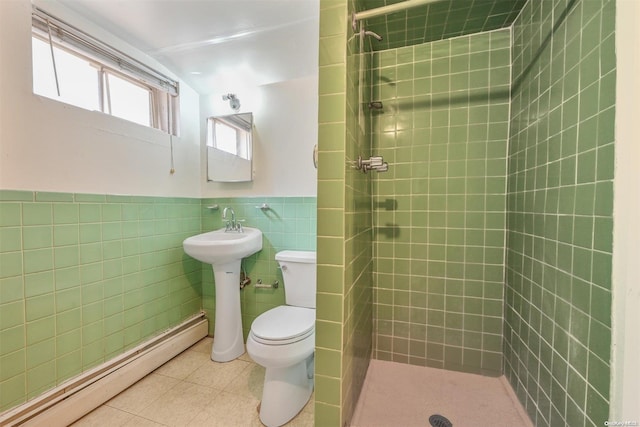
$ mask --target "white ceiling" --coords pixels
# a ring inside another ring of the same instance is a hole
[[[154,58],[176,74],[201,94],[220,93],[318,74],[319,0],[58,0],[62,4]]]

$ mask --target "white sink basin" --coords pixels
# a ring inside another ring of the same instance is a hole
[[[241,259],[262,250],[262,232],[256,228],[244,227],[243,232],[229,231],[222,229],[193,236],[184,240],[183,245],[185,253],[198,260],[212,265],[215,283],[215,313],[214,336],[211,359],[218,362],[225,362],[233,360],[245,352],[243,339],[240,297],[240,277]]]
[[[221,229],[193,236],[184,240],[183,245],[185,252],[192,257],[202,262],[208,263],[213,265],[228,262],[250,256],[262,249],[262,232],[258,229],[249,227],[245,227],[242,232],[232,231],[226,232],[225,229]]]

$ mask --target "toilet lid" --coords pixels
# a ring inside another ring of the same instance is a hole
[[[296,338],[303,338],[313,332],[315,324],[315,309],[300,307],[288,306],[279,306],[264,313],[257,317],[252,324],[251,333],[260,340],[277,341],[273,344],[295,341]]]

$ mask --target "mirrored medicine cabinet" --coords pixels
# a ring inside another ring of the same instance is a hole
[[[207,133],[206,137],[207,155],[207,180],[217,182],[247,182],[253,180],[252,153],[252,143],[253,117],[252,113],[243,113],[223,116],[216,116],[207,118]]]

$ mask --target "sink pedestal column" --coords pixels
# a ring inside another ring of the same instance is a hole
[[[215,281],[215,323],[211,359],[217,362],[227,362],[235,359],[245,352],[242,330],[241,308],[240,301],[240,275],[241,259],[212,265]]]

